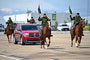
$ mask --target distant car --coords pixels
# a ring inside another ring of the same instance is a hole
[[[57,31],[57,26],[53,25],[51,27],[51,31]]]
[[[3,25],[0,25],[0,31],[4,31],[5,29]]]
[[[23,45],[26,43],[40,43],[39,36],[39,32],[36,24],[18,24],[14,31],[14,35],[13,40],[14,40],[14,44],[18,44],[16,43],[20,42],[22,46]]]
[[[57,30],[60,31],[69,31],[69,26],[66,24],[60,24],[57,26]]]

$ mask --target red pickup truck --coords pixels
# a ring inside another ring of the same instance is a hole
[[[26,43],[40,43],[39,36],[39,31],[36,24],[18,24],[15,29],[14,31],[13,38],[14,44],[18,44],[18,42],[20,42],[22,46],[23,45]]]

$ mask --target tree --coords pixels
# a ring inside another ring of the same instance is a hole
[[[85,23],[85,25],[88,25],[88,20],[86,20]]]
[[[64,23],[66,23],[68,22],[64,20]]]
[[[56,20],[55,23],[56,27],[58,24],[58,22]]]

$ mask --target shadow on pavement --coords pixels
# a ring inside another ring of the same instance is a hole
[[[50,59],[57,60],[61,60],[57,58],[52,58]]]
[[[47,48],[53,50],[63,49],[65,48]]]
[[[78,47],[80,48],[84,48],[82,49],[86,48],[90,48],[90,47]]]

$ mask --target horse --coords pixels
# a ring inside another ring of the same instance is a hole
[[[50,46],[50,41],[51,43],[50,38],[50,30],[48,22],[47,22],[45,27],[44,28],[43,33],[43,37],[42,35],[43,39],[42,41],[40,36],[40,41],[41,49],[43,45],[43,49],[44,48],[48,49],[46,48]],[[41,32],[41,28],[39,28],[39,36]],[[46,38],[48,38],[48,45],[46,39]]]
[[[75,39],[76,47],[79,47],[81,42],[83,31],[84,26],[85,28],[85,24],[84,20],[81,20],[79,24],[79,25],[76,26],[75,31],[76,41]],[[74,37],[72,36],[73,34],[72,26],[73,27],[72,25],[70,33],[71,35],[71,47],[73,47],[73,41]]]
[[[8,24],[6,31],[7,39],[8,37],[8,42],[11,43],[12,33],[13,35],[12,28],[12,24]]]

